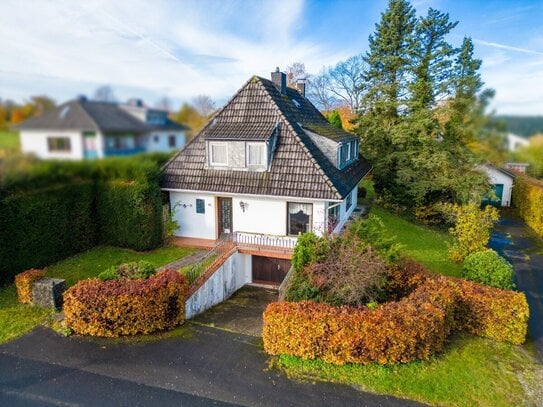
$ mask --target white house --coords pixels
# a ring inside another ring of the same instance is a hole
[[[512,133],[508,133],[507,136],[507,140],[508,150],[511,151],[515,151],[520,148],[528,146],[530,144],[530,140],[528,138],[522,137]]]
[[[187,127],[169,120],[166,111],[146,108],[140,100],[132,100],[125,104],[91,101],[81,96],[81,98],[67,102],[52,110],[24,122],[17,126],[20,132],[20,136],[22,151],[44,159],[89,159],[158,151],[171,151],[183,148],[185,144]]]
[[[358,137],[330,125],[322,115],[304,96],[303,86],[300,91],[286,87],[286,75],[278,71],[272,72],[272,81],[259,77],[252,77],[214,117],[188,145],[165,165],[161,189],[169,193],[170,204],[180,226],[175,235],[185,239],[202,239],[213,242],[225,235],[233,235],[239,240],[273,246],[274,242],[290,242],[292,246],[300,234],[310,231],[320,234],[339,231],[356,207],[358,183],[372,168],[359,154]],[[275,279],[273,275],[266,277],[252,275],[257,280]]]
[[[496,195],[496,201],[488,202],[500,206],[507,207],[511,205],[511,200],[515,175],[514,173],[501,168],[499,168],[490,164],[486,164],[480,167],[487,174],[490,184],[494,186],[494,191]]]

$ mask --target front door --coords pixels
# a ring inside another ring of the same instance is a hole
[[[218,197],[218,233],[220,238],[232,233],[232,198]]]

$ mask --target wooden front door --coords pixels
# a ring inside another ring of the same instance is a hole
[[[280,285],[291,267],[291,261],[287,259],[283,259],[259,256],[252,255],[252,279],[254,283],[263,283],[267,284]]]
[[[218,234],[220,238],[232,233],[232,198],[218,197]]]

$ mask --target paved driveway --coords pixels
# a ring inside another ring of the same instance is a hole
[[[224,330],[189,323],[176,338],[144,343],[74,337],[64,338],[45,328],[39,328],[16,340],[0,346],[0,405],[91,405],[95,406],[184,405],[200,405],[289,406],[401,406],[418,405],[414,402],[360,392],[351,387],[326,383],[302,383],[289,380],[278,371],[267,369],[267,357],[260,346],[260,338],[228,332]]]
[[[493,232],[489,246],[509,260],[513,266],[515,270],[517,288],[525,293],[530,307],[529,332],[529,342],[533,343],[539,360],[543,363],[543,240],[538,236],[518,218],[508,212],[502,212],[500,220]]]

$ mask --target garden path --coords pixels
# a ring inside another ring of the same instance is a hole
[[[178,270],[189,265],[196,263],[202,260],[206,255],[209,252],[205,250],[198,250],[193,253],[189,255],[176,260],[165,265],[159,268],[157,271],[161,271],[167,269]]]
[[[533,343],[539,361],[543,362],[543,240],[539,237],[519,218],[508,211],[502,211],[500,220],[495,227],[489,243],[490,247],[506,258],[513,265],[515,272],[517,289],[525,293],[530,308],[529,331],[529,343]]]

